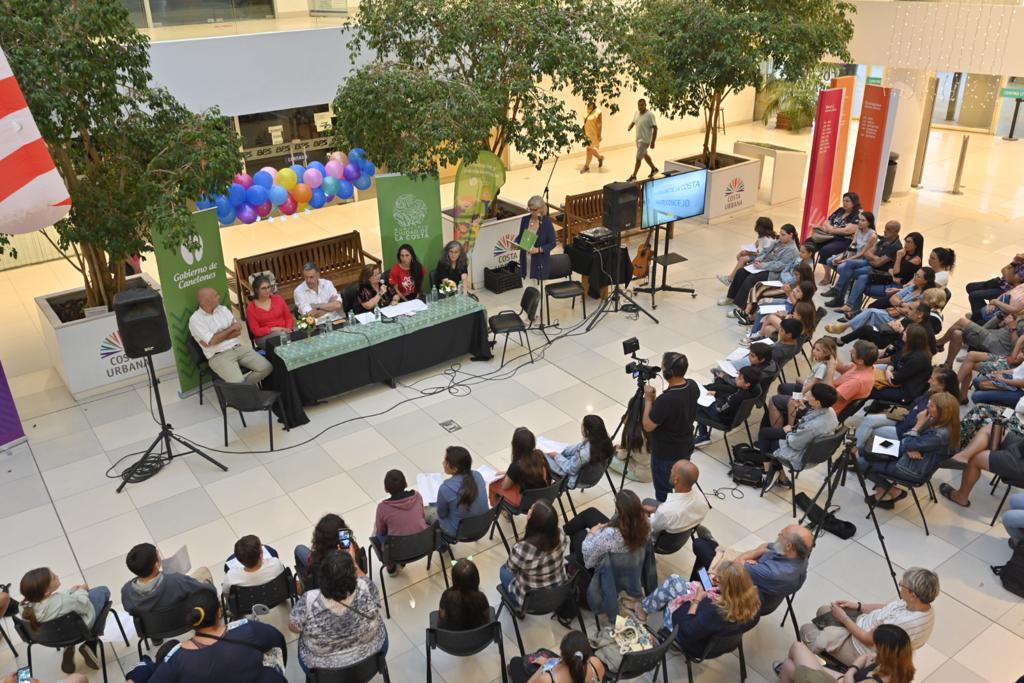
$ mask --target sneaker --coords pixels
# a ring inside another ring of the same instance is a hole
[[[99,670],[100,666],[100,663],[95,650],[87,643],[83,643],[79,648],[79,652],[82,656],[87,666],[92,669]]]
[[[777,676],[781,676],[781,669],[783,665],[783,661],[777,660],[772,663],[772,669]]]
[[[740,346],[745,347],[749,347],[752,342],[750,333],[742,337],[738,342]]]
[[[634,175],[632,175],[627,178],[626,182],[632,182],[636,181],[636,176]]]
[[[589,167],[582,167],[580,171],[581,174],[590,172],[590,171]]]
[[[726,313],[726,317],[731,318],[738,319],[738,317],[736,313],[736,309],[731,309]]]
[[[834,287],[832,287],[821,295],[826,298],[837,298],[839,294],[838,290]]]
[[[76,669],[75,660],[75,655],[74,646],[64,648],[62,659],[61,670],[66,674],[70,674],[74,673]]]
[[[727,286],[732,283],[732,278],[727,275],[717,275],[716,278],[723,284]]]
[[[603,156],[598,158],[598,167],[599,169],[603,167],[604,158]]]
[[[722,306],[731,306],[735,303],[728,297],[724,297],[718,300],[717,305]]]
[[[838,298],[834,298],[824,302],[824,306],[828,308],[842,308],[845,304],[842,299]]]
[[[739,308],[735,308],[737,309],[733,309],[734,316],[739,322],[739,324],[746,325],[752,325],[754,321],[746,312]]]
[[[700,430],[695,435],[694,442],[694,446],[698,447],[701,446],[706,445],[711,443],[710,432],[705,430]]]

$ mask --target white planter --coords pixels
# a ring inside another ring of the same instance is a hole
[[[484,287],[484,268],[498,268],[512,261],[518,261],[519,249],[512,244],[518,234],[520,224],[523,216],[529,213],[525,206],[505,199],[500,199],[501,204],[523,210],[522,213],[507,218],[485,221],[482,225],[473,248],[468,254],[471,280],[473,289]],[[443,232],[445,243],[451,240],[454,232],[454,220],[447,209],[442,212]]]
[[[47,352],[72,396],[77,400],[134,383],[147,373],[145,359],[131,359],[125,355],[114,313],[110,312],[65,323],[61,322],[48,302],[77,298],[83,296],[83,289],[77,288],[35,298]],[[168,351],[152,356],[157,371],[173,367],[173,352]],[[147,275],[143,274],[129,279],[143,281],[154,289],[159,290],[159,284]]]
[[[703,217],[707,223],[718,223],[733,217],[737,214],[753,210],[756,204],[761,171],[761,160],[734,155],[729,155],[719,152],[719,156],[733,157],[742,160],[726,167],[709,171],[705,197],[705,210]],[[665,162],[665,172],[674,171],[682,172],[696,170],[701,167],[688,162],[692,157]]]

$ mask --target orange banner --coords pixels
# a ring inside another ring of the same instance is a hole
[[[832,183],[828,205],[832,210],[841,204],[841,196],[845,189],[845,167],[852,110],[856,80],[856,76],[842,76],[831,79],[831,87],[843,90],[843,102],[840,114],[836,144],[835,164],[832,175]]]
[[[865,88],[850,182],[850,190],[858,194],[864,210],[871,211],[877,215],[882,195],[896,109],[898,102],[898,91],[892,88],[866,84]]]

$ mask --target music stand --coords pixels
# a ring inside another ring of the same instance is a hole
[[[653,259],[650,267],[649,286],[633,288],[635,292],[651,293],[652,308],[656,309],[655,292],[660,291],[687,293],[694,299],[697,295],[696,290],[692,288],[671,286],[667,284],[667,269],[669,265],[686,261],[688,259],[673,252],[669,252],[669,240],[668,233],[672,223],[652,225],[649,229],[654,231]],[[664,252],[661,258],[657,255],[660,231],[663,227],[667,233],[664,245]],[[659,265],[662,270],[661,285],[657,285],[657,269]]]

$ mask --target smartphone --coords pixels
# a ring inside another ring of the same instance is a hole
[[[707,570],[703,567],[698,570],[699,577],[705,591],[709,591],[713,588],[713,584]]]
[[[549,672],[555,668],[560,662],[560,658],[551,658],[546,661],[541,670],[544,672]]]
[[[351,544],[351,530],[343,528],[338,530],[338,539],[339,543],[342,548],[346,549],[350,548]]]
[[[17,669],[17,683],[31,683],[32,679],[32,675],[31,668],[28,666]]]
[[[884,440],[880,442],[880,446],[887,448],[891,447],[893,444],[893,442],[888,440]]]

